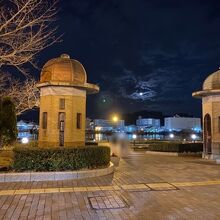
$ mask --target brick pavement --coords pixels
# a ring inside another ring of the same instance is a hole
[[[126,159],[120,161],[120,165],[116,170],[114,174],[101,177],[77,180],[38,182],[0,183],[0,219],[95,219],[154,219],[220,219],[220,166],[212,162],[196,158],[162,156],[156,155],[147,155],[143,153],[135,153]]]

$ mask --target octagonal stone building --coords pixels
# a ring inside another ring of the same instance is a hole
[[[48,61],[43,67],[38,85],[40,92],[40,102],[39,139],[38,139],[40,147],[54,147],[65,146],[63,147],[81,146],[85,145],[85,132],[86,110],[86,94],[98,93],[99,87],[93,84],[87,83],[87,74],[82,64],[78,61],[70,58],[68,54],[63,54],[59,57]]]
[[[192,93],[193,97],[200,98],[202,99],[203,125],[203,141],[204,139],[203,156],[204,158],[213,159],[220,159],[220,70],[218,70],[207,77],[203,84],[203,90]]]

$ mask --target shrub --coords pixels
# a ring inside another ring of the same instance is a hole
[[[203,150],[203,144],[201,143],[173,143],[171,142],[167,143],[163,142],[165,143],[158,143],[150,144],[149,146],[149,150],[152,151],[172,152],[176,152],[180,153],[187,152],[202,152]]]
[[[12,144],[15,141],[17,137],[17,129],[16,125],[17,123],[16,121],[15,106],[14,104],[9,97],[4,97],[3,100],[0,100],[0,138],[1,144],[3,141],[3,144],[8,145]]]
[[[87,146],[98,146],[98,142],[89,141],[84,144]]]
[[[99,147],[89,146],[91,147],[67,148],[16,148],[12,151],[14,151],[14,156],[13,169],[17,171],[56,171],[73,170],[77,170],[85,168],[89,169],[96,168],[109,165],[110,159],[110,148],[106,147]]]

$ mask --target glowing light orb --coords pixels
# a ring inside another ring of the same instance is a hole
[[[135,135],[134,133],[132,136],[133,139],[136,139],[137,137],[136,133]]]
[[[22,144],[27,144],[29,141],[30,140],[26,137],[25,137],[21,139]]]
[[[194,141],[197,137],[195,134],[192,134],[191,137]]]
[[[169,136],[170,138],[174,138],[174,134],[170,134]]]
[[[117,116],[113,116],[113,121],[116,122],[119,120]]]

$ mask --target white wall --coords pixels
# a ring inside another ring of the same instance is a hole
[[[191,129],[200,129],[201,131],[201,120],[200,118],[196,118],[180,117],[169,117],[165,118],[165,129],[168,130],[174,130]]]

